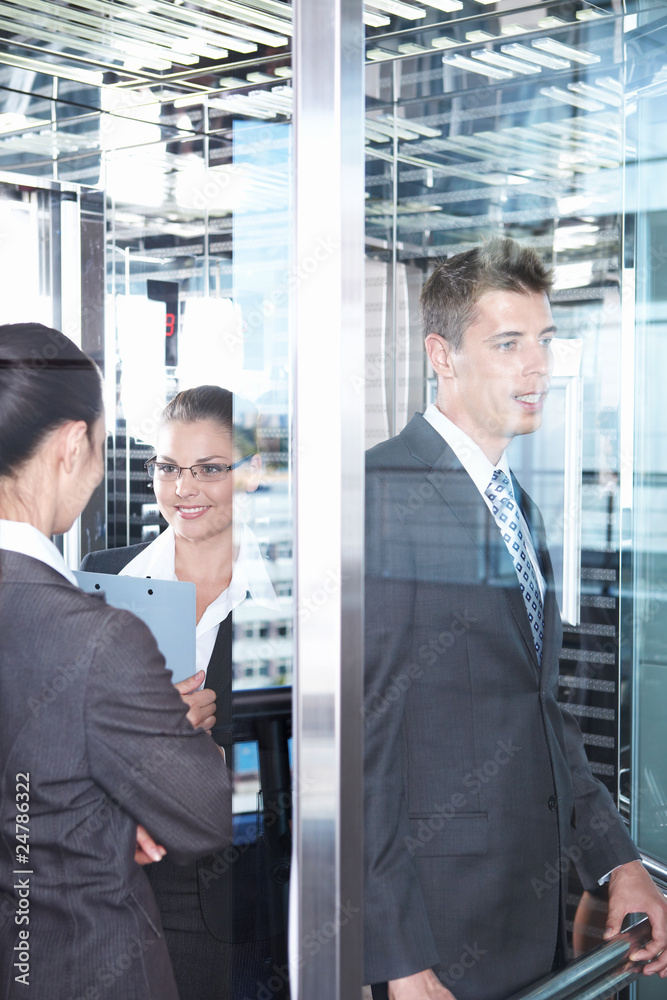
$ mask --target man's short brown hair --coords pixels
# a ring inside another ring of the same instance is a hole
[[[476,304],[486,292],[500,290],[522,293],[537,292],[550,293],[553,282],[553,272],[532,248],[523,247],[510,238],[493,238],[484,244],[439,262],[423,287],[420,299],[424,336],[434,333],[446,339],[455,351],[460,349],[464,333],[474,320]]]

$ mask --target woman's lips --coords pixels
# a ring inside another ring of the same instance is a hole
[[[203,515],[210,509],[210,506],[194,506],[188,507],[176,506],[176,509],[181,517],[188,520],[197,518]]]

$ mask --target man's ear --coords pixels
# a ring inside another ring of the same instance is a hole
[[[261,481],[262,465],[261,456],[257,453],[251,457],[249,464],[249,468],[245,486],[246,492],[252,492],[256,491]]]
[[[429,333],[425,339],[425,347],[431,364],[438,378],[452,378],[454,374],[452,359],[453,351],[449,342],[437,333]]]

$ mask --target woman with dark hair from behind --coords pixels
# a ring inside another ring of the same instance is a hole
[[[204,726],[211,727],[214,737],[231,754],[232,613],[248,596],[257,603],[276,610],[279,606],[257,540],[248,525],[235,515],[243,498],[259,487],[261,464],[255,441],[256,415],[251,405],[221,386],[205,385],[180,391],[163,410],[157,436],[156,455],[146,463],[158,506],[169,527],[151,542],[89,554],[81,565],[84,570],[196,583],[196,675],[176,685],[186,701],[200,700]],[[255,993],[272,974],[266,959],[271,953],[267,892],[260,892],[259,853],[246,848],[231,864],[220,857],[206,859],[185,868],[167,864],[154,867],[149,874],[160,910],[181,1000],[239,1000]]]
[[[68,531],[102,478],[105,434],[100,376],[95,364],[61,333],[36,324],[0,326],[0,817],[0,996],[5,1000],[26,996],[63,1000],[98,997],[107,1000],[179,1000],[156,905],[142,866],[166,854],[183,864],[229,843],[230,792],[228,774],[217,748],[207,733],[192,727],[150,632],[136,617],[82,592],[50,537]],[[165,847],[156,854],[153,838]]]

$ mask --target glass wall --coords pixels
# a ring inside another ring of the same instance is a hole
[[[565,634],[560,660],[559,700],[578,721],[594,773],[606,784],[634,829],[640,848],[666,863],[664,740],[659,733],[665,706],[661,651],[666,638],[660,563],[662,538],[660,376],[664,364],[660,336],[661,277],[664,263],[662,176],[665,157],[662,124],[665,14],[663,5],[470,3],[403,5],[402,18],[368,30],[366,84],[366,349],[367,445],[395,434],[434,398],[436,380],[424,360],[418,312],[419,291],[437,259],[465,250],[492,235],[507,235],[537,249],[556,270],[552,309],[557,328],[554,380],[540,432],[514,441],[509,453],[513,470],[544,513]],[[592,947],[601,938],[605,917],[598,901],[580,906],[581,890],[573,873],[568,904],[568,929],[575,927],[575,949]]]
[[[293,9],[279,0],[142,7],[98,1],[86,12],[57,6],[58,19],[36,18],[28,3],[14,3],[0,48],[0,250],[5,320],[34,319],[63,328],[98,360],[105,373],[109,475],[80,524],[62,544],[73,567],[86,552],[153,541],[166,528],[145,472],[163,405],[181,389],[212,382],[237,393],[239,421],[255,435],[262,470],[257,489],[240,496],[236,520],[251,529],[270,587],[241,601],[232,619],[236,856],[262,837],[260,868],[267,900],[256,956],[267,966],[246,989],[253,998],[273,974],[276,996],[287,995],[286,956],[286,904],[290,854],[291,702],[297,635],[316,637],[303,647],[303,719],[312,708],[312,741],[301,763],[308,836],[331,854],[348,838],[356,864],[359,826],[335,826],[344,784],[316,731],[340,734],[341,704],[326,687],[330,654],[347,666],[352,691],[359,667],[326,637],[341,633],[338,615],[361,559],[362,542],[353,517],[338,546],[355,567],[351,575],[323,553],[316,571],[307,563],[330,530],[328,502],[345,475],[359,486],[360,462],[346,468],[344,438],[327,436],[342,408],[354,425],[357,399],[365,401],[365,445],[386,440],[435,397],[435,381],[424,357],[418,311],[420,289],[438,258],[469,248],[491,234],[508,235],[538,249],[555,268],[554,315],[558,328],[554,387],[542,432],[514,445],[513,467],[544,513],[565,627],[558,696],[581,725],[592,766],[626,812],[642,850],[667,865],[665,753],[660,727],[664,698],[662,431],[659,416],[665,215],[662,197],[665,10],[661,3],[512,3],[507,0],[379,0],[345,16],[339,66],[324,64],[325,44],[341,21],[309,20],[301,58],[314,108],[322,79],[352,79],[363,54],[366,78],[365,137],[348,128],[348,143],[365,149],[365,361],[335,380],[344,319],[330,334],[330,289],[344,286],[336,266],[354,255],[331,226],[337,173],[315,156],[302,176],[294,176],[297,142],[318,142],[315,114],[297,139],[293,128],[299,68],[292,59]],[[302,424],[295,417],[295,335],[311,370],[312,399],[301,389]],[[338,916],[330,897],[299,929],[295,947]],[[300,439],[304,505],[294,523],[295,434]],[[309,207],[311,228],[295,248],[296,200]],[[307,892],[316,895],[316,853],[303,858]],[[297,595],[295,534],[306,533]],[[347,774],[359,775],[358,743],[351,737]],[[294,292],[311,310],[310,326],[295,315]],[[567,918],[574,922],[581,890],[573,883]],[[269,706],[260,726],[253,705]],[[348,600],[347,613],[358,614],[359,600]],[[325,960],[321,944],[311,963]]]

